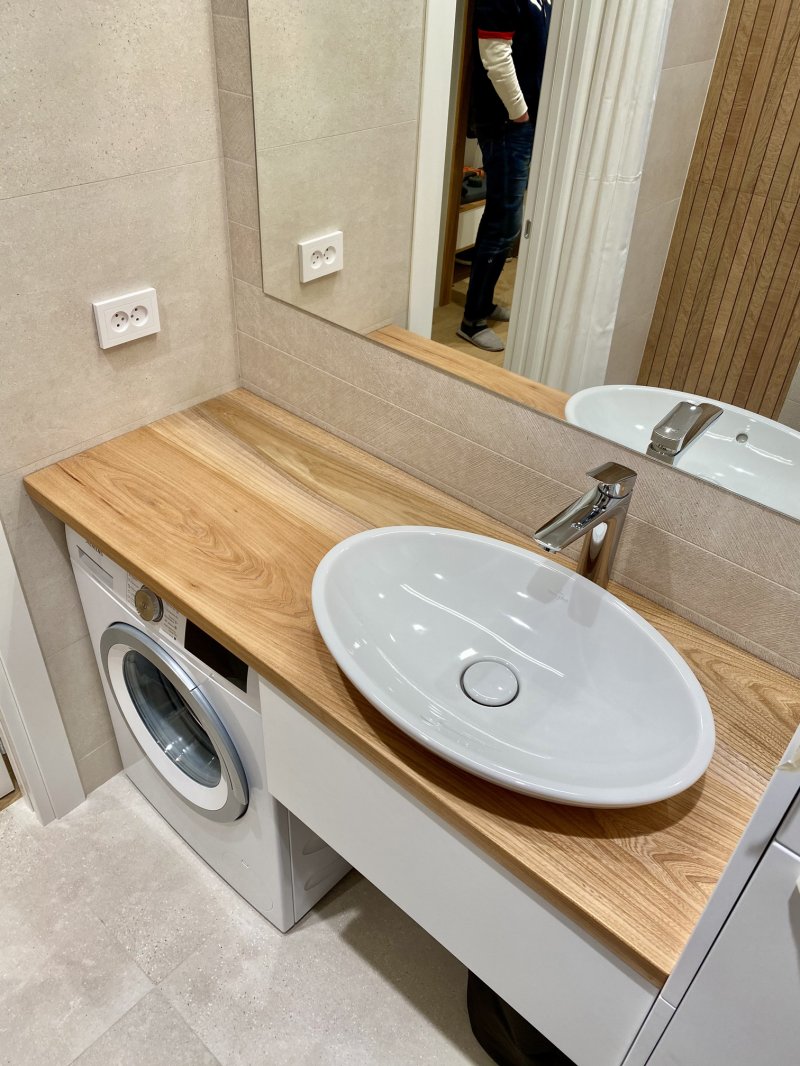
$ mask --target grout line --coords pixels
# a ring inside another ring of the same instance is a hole
[[[148,415],[136,421],[115,426],[84,440],[78,441],[64,449],[34,459],[20,466],[0,473],[0,481],[14,476],[22,478],[44,466],[59,462],[80,452],[107,442],[112,439],[176,413],[219,396],[238,387],[238,375],[233,381],[221,387],[216,387],[171,405],[161,413],[152,416]],[[20,527],[6,527],[6,533]]]
[[[411,118],[354,129],[335,133],[303,138],[271,145],[260,148],[256,145],[256,156],[298,145],[316,143],[322,141],[330,141],[376,131],[393,129],[414,124],[415,118]]]
[[[179,163],[169,164],[165,166],[117,174],[95,179],[34,191],[14,194],[7,196],[0,196],[0,203],[10,201],[52,194],[58,192],[98,185],[153,174],[163,173],[172,170],[178,170],[186,167],[197,166],[205,163],[224,160],[221,150],[219,154]]]

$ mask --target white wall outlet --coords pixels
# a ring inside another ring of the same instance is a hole
[[[298,243],[300,274],[300,279],[303,283],[315,280],[320,277],[342,270],[343,266],[343,231],[334,232]]]
[[[95,318],[100,346],[104,349],[110,348],[160,331],[160,324],[156,291],[153,287],[106,300],[93,302]]]

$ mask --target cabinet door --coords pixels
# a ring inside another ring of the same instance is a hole
[[[652,1055],[647,1066],[798,1066],[800,1057],[800,858],[773,842],[764,857]]]

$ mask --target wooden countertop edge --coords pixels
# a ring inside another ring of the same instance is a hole
[[[327,706],[297,685],[285,673],[238,642],[230,632],[222,632],[211,613],[198,608],[197,603],[184,597],[154,565],[148,570],[80,519],[73,510],[58,501],[71,499],[71,480],[70,459],[29,475],[25,480],[30,496],[176,605],[178,609],[219,639],[316,718],[503,867],[546,898],[654,984],[662,984],[674,962],[674,950],[644,952],[601,923],[600,919],[536,874],[514,851],[508,841],[491,840],[457,808],[467,791],[480,793],[485,786],[416,744],[379,715],[342,677],[320,640],[315,646],[320,676],[329,684],[332,702],[347,703],[365,730],[355,729]],[[723,660],[740,661],[743,668],[752,660],[754,675],[775,688],[783,674],[700,629],[705,646],[717,649]],[[622,589],[621,595],[653,620],[674,620],[674,631],[689,637],[697,627]],[[193,411],[247,396],[250,406],[262,404],[268,413],[272,406],[240,390]],[[342,511],[343,535],[347,535],[347,519],[354,530],[376,524],[354,516],[346,510]],[[353,447],[310,426],[318,437],[330,438],[331,449],[342,451]],[[414,480],[368,456],[371,466],[386,469],[387,476]],[[786,698],[793,708],[798,683],[787,676]],[[475,511],[475,517],[502,532],[503,527]],[[509,529],[507,538],[520,543],[524,538]],[[319,496],[318,503],[329,509],[336,505]],[[443,805],[442,792],[453,796],[453,803]],[[102,445],[83,454],[90,455],[103,449]],[[153,425],[168,424],[176,415]],[[757,770],[756,779],[764,778],[764,770]],[[284,421],[295,418],[279,411]]]
[[[390,325],[370,333],[369,338],[409,357],[425,363],[453,376],[563,421],[568,394],[454,349],[394,325]]]

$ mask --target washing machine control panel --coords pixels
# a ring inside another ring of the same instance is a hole
[[[146,621],[151,622],[156,622],[160,621],[164,613],[163,602],[155,593],[143,584],[134,594],[134,605],[140,617]]]
[[[178,641],[182,639],[181,625],[182,617],[169,603],[165,603],[158,595],[131,575],[127,574],[126,600],[144,621],[158,624],[161,632],[174,640]]]

